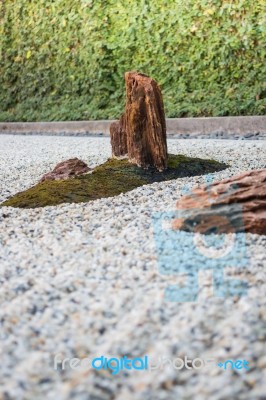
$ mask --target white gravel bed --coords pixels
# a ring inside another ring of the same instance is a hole
[[[204,176],[147,185],[120,196],[79,204],[64,204],[59,206],[25,210],[6,207],[0,209],[0,357],[0,400],[129,400],[133,399],[150,400],[228,400],[264,400],[266,391],[266,289],[265,236],[246,234],[246,246],[249,262],[236,276],[248,282],[247,296],[219,298],[212,291],[211,271],[200,271],[200,288],[198,302],[182,303],[164,301],[164,291],[167,285],[177,283],[177,276],[160,275],[153,233],[152,216],[157,211],[172,211],[184,188],[205,182]],[[74,157],[84,160],[91,167],[103,162],[109,157],[111,150],[108,138],[98,138],[0,135],[0,201],[35,184],[43,174],[51,170],[58,162]],[[189,358],[245,359],[249,362],[250,370],[223,370],[216,366],[199,369],[176,370],[169,366],[153,371],[122,371],[116,376],[105,370],[97,371],[90,369],[84,371],[69,369],[62,371],[54,370],[53,359],[58,353],[62,359],[107,356],[121,357],[126,355],[130,358],[147,355],[155,361],[158,357]],[[215,181],[251,169],[265,167],[266,143],[262,141],[186,140],[168,140],[168,152],[215,159],[230,164],[230,168],[211,175]]]

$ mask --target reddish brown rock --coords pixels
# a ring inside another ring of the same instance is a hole
[[[126,156],[128,151],[127,146],[126,122],[125,114],[123,114],[120,119],[119,121],[113,122],[110,126],[111,145],[112,147],[112,156],[115,157],[122,157]]]
[[[173,228],[189,231],[203,233],[210,233],[247,232],[262,234],[266,234],[266,168],[259,170],[253,170],[210,185],[194,189],[190,195],[182,197],[176,204],[177,209],[181,214],[181,218],[173,220]]]
[[[163,101],[160,89],[156,81],[146,75],[135,72],[128,72],[125,74],[126,88],[126,125],[128,142],[128,157],[130,162],[135,163],[139,166],[145,168],[153,166],[160,170],[164,170],[167,166],[166,126]]]
[[[113,155],[117,157],[128,155],[129,161],[143,168],[154,167],[160,171],[164,170],[167,166],[166,122],[165,118],[163,101],[161,91],[156,81],[146,75],[135,72],[127,72],[125,75],[126,89],[126,107],[125,112],[118,122],[113,123],[110,128],[112,149]]]
[[[90,171],[90,169],[85,162],[82,161],[77,158],[73,158],[59,163],[60,164],[57,164],[53,171],[50,172],[46,174],[41,178],[40,182],[42,182],[48,180],[57,180],[66,179],[80,175]]]

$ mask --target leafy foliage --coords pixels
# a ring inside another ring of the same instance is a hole
[[[126,0],[31,0],[2,0],[0,7],[0,121],[73,120],[116,118],[122,112],[124,104],[124,73],[128,70],[138,70],[155,78],[162,87],[167,117],[265,114],[266,77],[265,49],[266,37],[265,0],[186,0]]]

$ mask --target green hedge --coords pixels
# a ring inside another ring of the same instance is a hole
[[[162,87],[167,117],[242,115],[265,114],[266,77],[265,48],[266,39],[265,18],[265,0],[125,0],[2,0],[0,7],[0,121],[73,120],[117,118],[124,107],[124,73],[128,70],[138,70],[155,78]]]

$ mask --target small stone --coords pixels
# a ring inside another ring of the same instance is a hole
[[[258,360],[257,367],[262,369],[266,369],[266,356],[264,356]]]
[[[47,180],[57,180],[68,179],[72,177],[86,173],[91,170],[87,165],[86,163],[81,160],[77,158],[73,158],[59,163],[56,166],[52,171],[46,174],[41,178],[40,182],[43,182]]]
[[[119,121],[116,121],[111,124],[110,127],[111,144],[112,148],[112,156],[115,157],[122,157],[126,156],[128,151],[127,144],[126,123],[125,114],[123,114],[120,119]]]

